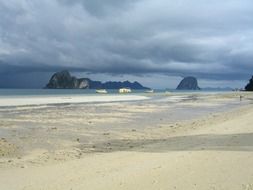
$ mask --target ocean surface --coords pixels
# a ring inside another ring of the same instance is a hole
[[[7,96],[47,96],[74,95],[97,95],[96,90],[86,89],[0,89],[0,97],[2,96],[6,97]],[[220,93],[224,92],[225,93],[230,91],[222,90],[210,90],[190,91],[185,91],[169,89],[158,89],[160,90],[155,90],[155,95],[156,93],[158,94],[168,92],[175,94],[190,93],[188,94],[195,93]],[[129,94],[149,94],[145,92],[147,91],[146,90],[132,90],[132,93]],[[110,94],[118,94],[118,90],[107,90],[109,95]]]

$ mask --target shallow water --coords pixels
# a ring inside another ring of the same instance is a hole
[[[96,90],[92,89],[0,89],[0,96],[40,96],[69,95],[96,95]],[[186,91],[170,90],[166,90],[158,89],[160,90],[155,90],[156,94],[168,92],[170,92],[174,94],[185,94],[185,93],[190,94],[194,94],[198,93],[203,94],[209,93],[207,94],[214,93],[225,93],[229,91],[203,91],[205,90],[197,91]],[[130,94],[140,94],[142,93],[149,94],[144,92],[146,92],[146,90],[132,90],[132,93]],[[118,94],[118,90],[107,90],[109,94]]]
[[[84,153],[95,152],[104,152],[116,150],[122,150],[129,147],[130,140],[136,140],[155,139],[160,136],[158,128],[164,128],[169,129],[166,133],[170,133],[170,129],[173,131],[176,126],[181,122],[210,115],[232,110],[249,103],[247,100],[240,101],[236,94],[224,93],[185,93],[181,92],[168,94],[162,93],[146,94],[144,95],[150,98],[142,100],[134,101],[102,102],[51,104],[22,106],[0,107],[0,138],[7,139],[10,144],[18,145],[18,150],[21,155],[25,155],[35,150],[43,150],[46,155],[50,155],[54,158],[59,150],[70,151],[75,153],[66,154],[64,158],[68,159],[68,156],[79,156],[80,151]],[[113,142],[123,141],[119,144]],[[144,96],[141,92],[138,96]],[[30,94],[30,99],[34,96]],[[18,95],[20,97],[25,95]]]

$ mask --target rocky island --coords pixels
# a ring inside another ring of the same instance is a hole
[[[248,91],[253,91],[253,75],[251,79],[250,79],[248,84],[246,85],[245,90]]]
[[[177,87],[176,89],[179,90],[200,90],[200,87],[198,86],[198,82],[196,78],[194,77],[188,76],[190,77],[185,77],[180,83]]]
[[[138,90],[145,89],[150,89],[147,87],[145,87],[136,81],[132,83],[128,81],[120,82],[111,82],[113,81],[103,83],[99,81],[94,81],[88,78],[80,78],[80,79],[73,76],[67,71],[62,71],[54,74],[49,81],[45,88],[50,89],[118,89],[123,88],[140,89]]]

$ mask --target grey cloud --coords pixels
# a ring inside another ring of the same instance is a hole
[[[87,12],[89,12],[91,15],[100,17],[107,16],[118,16],[116,15],[121,13],[120,12],[131,7],[132,3],[136,2],[138,0],[108,0],[104,1],[98,0],[58,0],[59,2],[68,6],[71,5],[81,4]]]
[[[32,0],[0,0],[0,73],[27,73],[38,72],[49,73],[66,68],[72,71],[118,75],[130,74],[135,75],[158,74],[176,76],[194,75],[203,79],[212,80],[245,80],[252,74],[253,42],[253,29],[252,25],[253,19],[253,2],[249,0],[241,1],[234,0],[218,1],[197,0],[189,1],[185,0],[179,1],[157,0],[109,0],[105,1],[93,0]]]

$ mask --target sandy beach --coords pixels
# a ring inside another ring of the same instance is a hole
[[[68,104],[48,105],[48,100],[44,100],[38,105],[25,106],[16,100],[12,105],[1,99],[0,120],[0,190],[81,190],[85,189],[94,190],[102,190],[106,189],[115,190],[168,190],[173,189],[186,190],[253,190],[253,126],[253,108],[252,103],[253,93],[242,93],[243,101],[238,100],[241,94],[234,92],[229,93],[203,94],[152,95],[146,96],[137,96],[120,101],[104,101],[93,103],[68,102]]]

